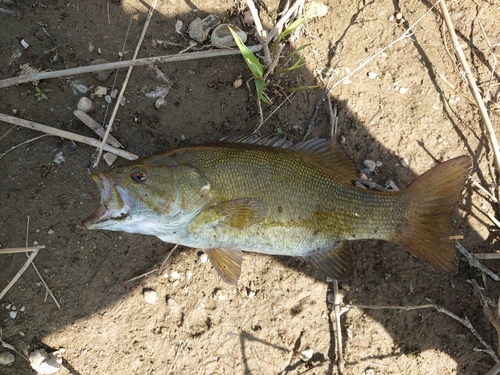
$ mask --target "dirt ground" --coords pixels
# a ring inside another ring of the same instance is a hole
[[[52,351],[63,348],[63,366],[57,374],[338,374],[331,286],[322,275],[297,259],[244,253],[242,275],[236,287],[224,284],[198,249],[180,248],[159,268],[172,246],[152,237],[113,232],[83,230],[80,222],[99,205],[99,191],[89,176],[96,149],[56,137],[45,137],[15,149],[0,158],[0,248],[46,245],[34,262],[62,307],[55,306],[31,266],[0,302],[1,339],[26,355],[40,347]],[[395,44],[331,92],[333,103],[339,110],[338,142],[361,170],[365,158],[383,163],[367,176],[383,186],[390,178],[401,188],[440,161],[464,154],[474,157],[473,177],[487,189],[494,188],[492,153],[481,122],[444,27],[436,7],[416,27],[413,35]],[[157,109],[147,94],[161,84],[146,67],[135,67],[126,91],[126,103],[118,112],[113,134],[129,152],[143,155],[229,136],[249,134],[255,130],[259,116],[254,90],[232,86],[240,75],[244,82],[252,76],[240,55],[158,65],[171,82],[165,105]],[[310,42],[300,53],[306,66],[293,71],[269,76],[266,92],[274,103],[264,106],[264,117],[269,117],[260,134],[281,133],[300,141],[319,99],[326,75],[335,67],[332,83],[338,80],[368,56],[391,43],[433,5],[425,1],[370,1],[327,0],[327,16],[307,20],[298,40],[288,44],[284,54]],[[16,76],[24,63],[41,70],[58,70],[89,65],[94,59],[118,60],[127,34],[124,59],[132,58],[150,6],[147,1],[28,1],[0,2],[1,8],[20,13],[20,18],[0,11],[0,80]],[[470,330],[434,308],[410,310],[351,307],[341,318],[345,374],[484,374],[496,363]],[[476,280],[487,297],[497,301],[500,286],[461,260],[458,274],[450,278],[395,245],[379,241],[353,242],[356,270],[351,279],[341,282],[345,303],[375,306],[385,305],[412,306],[434,303],[461,317],[466,316],[484,340],[497,350],[498,334],[487,319],[469,280]],[[115,73],[102,83],[89,73],[0,89],[0,112],[87,136],[95,135],[72,115],[79,99],[92,93],[79,93],[74,86],[83,85],[91,90],[100,85],[112,90]],[[498,124],[499,75],[487,39],[498,57],[500,8],[497,1],[447,1],[464,52],[488,102],[494,124]],[[245,2],[161,0],[150,24],[139,57],[175,54],[189,46],[186,28],[193,19],[213,14],[250,32],[240,19]],[[468,184],[461,208],[454,214],[456,234],[465,236],[460,242],[472,253],[498,250],[497,232],[483,210],[496,211],[484,195]],[[41,134],[35,131],[0,123],[0,153]],[[7,285],[27,259],[23,253],[0,255],[0,291]],[[330,137],[328,109],[323,103],[313,125],[312,137]],[[17,352],[11,366],[0,365],[0,374],[31,374],[28,362]],[[110,115],[105,98],[95,97],[92,117],[100,122]],[[278,1],[268,1],[269,13],[261,13],[266,24],[274,24]],[[151,289],[158,293],[156,303],[145,302],[144,294]],[[493,272],[500,273],[499,261],[483,261]],[[322,88],[291,92],[286,90],[312,84]],[[115,87],[120,88],[127,72],[119,70]],[[302,361],[300,353],[310,348],[311,360]],[[65,162],[58,164],[53,159],[62,152]],[[175,27],[178,19],[184,23],[179,34]],[[146,277],[128,281],[153,269]],[[109,168],[101,161],[98,172]],[[408,167],[401,166],[401,158],[408,160]],[[206,50],[208,42],[194,49]],[[255,44],[254,35],[246,44]]]

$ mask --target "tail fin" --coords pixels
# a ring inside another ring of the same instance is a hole
[[[449,274],[455,274],[458,270],[458,262],[455,256],[454,242],[448,238],[453,234],[452,221],[450,213],[458,204],[473,162],[469,156],[462,156],[447,161],[437,166],[420,176],[404,191],[408,198],[407,210],[403,221],[398,229],[399,235],[396,242],[404,247],[415,255],[425,260],[437,269]]]

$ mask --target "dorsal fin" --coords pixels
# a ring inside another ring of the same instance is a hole
[[[355,166],[353,161],[335,144],[325,139],[312,139],[298,143],[294,146],[293,141],[289,140],[282,136],[278,135],[259,136],[255,135],[247,135],[234,137],[224,138],[223,141],[227,142],[240,143],[263,146],[280,148],[301,153],[305,155],[319,164],[327,170],[334,173],[336,177],[340,177],[341,181],[350,184],[352,179],[355,178]]]

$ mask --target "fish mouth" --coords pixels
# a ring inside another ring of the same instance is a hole
[[[125,189],[114,183],[110,177],[103,173],[92,173],[91,178],[97,183],[101,196],[101,206],[86,218],[83,220],[82,225],[87,229],[100,229],[112,226],[125,220],[130,214],[130,209],[133,199],[130,193]]]

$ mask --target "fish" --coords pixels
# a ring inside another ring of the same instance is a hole
[[[153,235],[164,241],[204,250],[221,279],[229,284],[236,284],[241,274],[242,251],[299,257],[331,278],[341,280],[351,276],[355,267],[350,247],[351,241],[377,239],[398,244],[442,272],[455,275],[459,267],[451,237],[454,233],[451,213],[459,204],[472,164],[471,156],[459,156],[439,164],[415,179],[408,187],[400,191],[386,192],[367,190],[354,186],[355,163],[336,145],[324,139],[313,139],[294,144],[282,137],[239,136],[228,140],[184,147],[123,163],[106,172],[94,173],[90,176],[98,184],[102,204],[82,222],[84,228]]]

